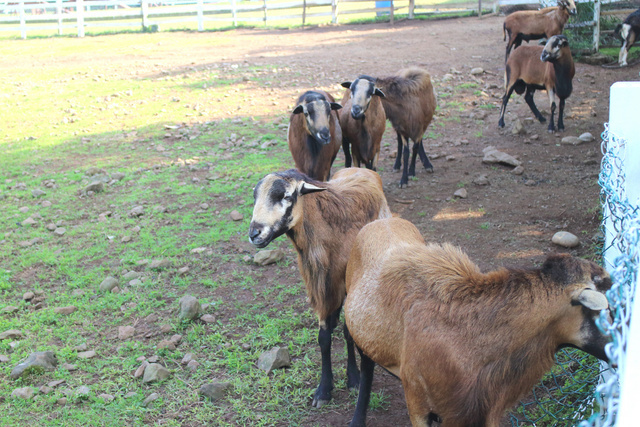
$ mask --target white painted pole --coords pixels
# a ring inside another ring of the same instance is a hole
[[[142,25],[143,31],[148,31],[149,29],[148,14],[148,9],[149,5],[148,0],[141,0],[141,5]]]
[[[78,37],[84,37],[85,35],[84,22],[84,1],[82,0],[76,0],[76,8],[78,33]]]
[[[232,0],[232,10],[233,26],[236,27],[237,27],[237,7],[236,0]]]
[[[27,39],[26,22],[24,4],[24,0],[20,0],[19,7],[20,26],[21,34],[21,38],[23,39]]]
[[[640,82],[618,82],[611,86],[610,100],[609,134],[627,140],[620,154],[623,158],[623,165],[621,173],[625,175],[626,194],[629,204],[636,209],[640,207],[640,123],[634,101],[640,97]],[[626,308],[636,315],[632,316],[628,337],[625,359],[619,366],[620,380],[621,385],[619,411],[617,421],[617,427],[637,426],[639,413],[638,402],[640,398],[640,345],[640,296],[636,294],[632,307]],[[617,251],[605,250],[605,266],[609,267]],[[605,225],[605,245],[611,242],[614,236],[610,236],[612,229]],[[638,247],[635,255],[639,263]],[[638,277],[634,277],[635,283],[638,284]]]
[[[56,0],[56,10],[58,25],[58,34],[61,35],[63,34],[63,28],[62,7],[62,0]]]
[[[332,0],[332,22],[333,24],[337,24],[338,22],[338,0]]]
[[[198,31],[204,31],[203,9],[203,0],[198,0],[197,3],[197,15],[198,27]]]
[[[594,0],[594,23],[593,48],[594,52],[599,52],[600,25],[600,0]]]

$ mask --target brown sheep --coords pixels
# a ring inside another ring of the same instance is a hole
[[[610,277],[604,269],[592,262],[563,254],[550,255],[540,269],[501,269],[484,274],[460,249],[448,244],[426,244],[416,227],[406,220],[394,218],[379,220],[365,226],[356,238],[347,268],[345,314],[348,330],[362,357],[360,393],[351,426],[364,426],[375,362],[399,378],[403,385],[412,426],[427,426],[432,420],[440,420],[442,427],[499,426],[504,411],[530,390],[553,365],[555,352],[564,347],[575,347],[606,361],[605,346],[609,339],[595,326],[600,311],[609,307],[604,292],[611,287]]]
[[[518,11],[511,14],[506,17],[503,25],[504,40],[508,39],[505,57],[505,61],[508,59],[510,51],[519,47],[523,41],[527,41],[545,38],[549,38],[554,35],[561,35],[565,25],[569,18],[569,15],[575,15],[577,10],[574,0],[558,0],[558,7],[550,7],[534,11]]]
[[[316,180],[325,181],[329,179],[331,167],[342,144],[342,134],[336,110],[343,108],[340,104],[335,102],[334,97],[323,91],[318,90],[314,91],[307,91],[298,98],[297,105],[291,114],[287,137],[290,151],[297,169]]]
[[[634,44],[640,34],[640,8],[626,17],[622,24],[618,25],[614,32],[622,38],[623,42],[619,55],[619,66],[627,66],[627,56],[630,49]]]
[[[304,282],[311,307],[318,316],[320,328],[318,338],[322,359],[321,381],[314,395],[312,406],[320,407],[330,400],[333,387],[333,377],[331,365],[331,335],[337,324],[345,295],[345,271],[351,247],[360,228],[371,221],[391,216],[384,194],[380,175],[367,169],[348,168],[337,171],[332,180],[325,183],[313,180],[296,170],[269,174],[256,185],[254,192],[255,204],[249,231],[250,240],[258,249],[267,246],[272,240],[285,233],[298,253],[298,266]],[[348,351],[347,384],[349,388],[357,387],[359,379],[352,341],[345,330]]]
[[[362,75],[352,82],[343,82],[342,86],[347,88],[341,102],[343,107],[339,113],[339,118],[342,131],[342,142],[345,155],[345,167],[351,167],[352,160],[348,149],[351,145],[356,166],[360,167],[362,163],[369,169],[376,171],[382,137],[385,130],[386,116],[380,99],[385,97],[383,92],[375,86],[375,79],[369,76]]]
[[[505,88],[498,126],[505,127],[504,116],[509,98],[514,90],[519,94],[526,92],[524,98],[537,119],[542,123],[546,121],[535,105],[533,97],[536,89],[545,88],[549,97],[550,111],[550,119],[547,131],[551,132],[555,131],[554,116],[556,107],[554,95],[559,97],[558,131],[564,130],[563,116],[565,101],[570,95],[572,91],[572,80],[575,74],[575,68],[567,38],[563,36],[552,36],[545,46],[523,46],[512,53],[507,61],[505,69]]]
[[[428,71],[415,67],[400,70],[395,76],[376,78],[375,84],[385,94],[382,103],[387,117],[396,131],[398,142],[398,150],[394,170],[399,170],[402,162],[403,166],[402,176],[400,182],[400,187],[407,185],[409,176],[415,176],[416,155],[419,154],[424,167],[433,171],[433,167],[425,153],[422,138],[432,119],[437,106],[435,93]],[[410,167],[408,167],[409,159],[409,140],[413,140],[413,153]]]

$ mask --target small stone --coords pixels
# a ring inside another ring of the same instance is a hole
[[[46,194],[43,190],[37,189],[33,190],[32,191],[32,196],[38,198],[36,197],[40,197],[46,195]]]
[[[47,230],[52,231],[56,230],[58,228],[55,224],[51,223],[46,225]]]
[[[224,396],[231,385],[229,382],[213,382],[206,384],[202,385],[199,390],[199,394],[213,401],[221,399]]]
[[[65,382],[65,380],[55,380],[48,383],[47,384],[48,387],[54,388]]]
[[[154,260],[150,263],[149,268],[159,270],[159,269],[163,269],[168,267],[172,264],[171,263],[169,259],[156,259],[158,260]]]
[[[18,209],[20,213],[27,213],[29,210],[29,208],[27,207],[22,207]]]
[[[91,191],[91,192],[96,193],[102,192],[104,189],[104,182],[100,181],[94,181],[84,188],[84,193],[87,193]]]
[[[30,218],[25,219],[21,224],[26,227],[31,226],[33,226],[37,224],[35,220],[33,218],[29,217]]]
[[[197,247],[199,248],[195,248],[190,251],[191,253],[198,254],[203,252],[207,250],[207,248],[203,247]]]
[[[143,282],[139,279],[133,279],[127,284],[132,287],[136,287],[142,285]]]
[[[64,363],[62,366],[63,369],[65,369],[70,372],[75,371],[78,369],[76,365],[67,363]]]
[[[190,360],[192,361],[188,362],[187,367],[190,371],[195,372],[200,365],[200,363],[194,360]]]
[[[284,258],[285,254],[283,250],[278,248],[279,249],[267,250],[262,250],[254,255],[254,262],[259,265],[264,266],[274,263],[278,262]]]
[[[121,289],[117,286],[111,289],[111,293],[116,294],[120,293]]]
[[[468,196],[467,190],[463,188],[459,188],[454,194],[454,198],[455,197],[463,199],[466,199]]]
[[[91,392],[90,388],[87,386],[80,386],[75,392],[74,394],[77,399],[87,399],[89,396]]]
[[[56,355],[51,351],[47,351],[43,352],[33,352],[25,361],[14,367],[9,377],[14,380],[26,373],[33,372],[52,371],[56,369],[58,363]]]
[[[155,363],[150,363],[146,368],[144,372],[143,381],[145,383],[153,382],[156,381],[160,381],[166,379],[170,376],[170,372],[166,368],[159,364]]]
[[[189,272],[190,268],[188,267],[183,267],[179,269],[177,273],[178,273],[178,275],[182,276]]]
[[[556,244],[560,246],[568,248],[572,248],[578,246],[580,242],[579,241],[578,237],[569,232],[561,231],[554,234],[552,238],[552,243]]]
[[[499,163],[508,165],[516,167],[522,164],[516,159],[512,156],[498,150],[494,146],[489,146],[483,149],[484,156],[482,162],[485,163]]]
[[[186,353],[182,359],[181,362],[181,364],[186,365],[193,360],[194,360],[194,355],[191,353]]]
[[[209,204],[205,203],[203,203],[199,205],[199,208],[203,210],[205,210],[209,209]]]
[[[538,134],[534,134],[530,136],[530,139],[533,140],[537,140],[539,139],[539,135]]]
[[[174,343],[177,346],[182,340],[182,335],[176,334],[174,334],[170,339],[170,341]]]
[[[205,314],[200,317],[201,318],[199,319],[208,324],[215,323],[216,321],[216,317],[210,314]]]
[[[73,296],[79,297],[84,295],[85,294],[84,290],[80,289],[74,289],[71,294]]]
[[[489,181],[486,175],[479,175],[473,179],[472,183],[479,186],[484,186],[489,185],[490,182]]]
[[[78,351],[86,351],[87,349],[88,348],[86,343],[83,343],[75,347],[75,350]]]
[[[594,140],[594,136],[590,133],[589,132],[585,132],[578,137],[582,142],[590,142]]]
[[[180,309],[179,318],[181,320],[193,320],[198,317],[201,312],[201,308],[200,304],[196,298],[190,295],[186,295],[179,300]]]
[[[243,343],[241,346],[242,350],[247,351],[251,350],[252,347],[251,344],[247,343]]]
[[[94,357],[97,355],[95,351],[93,350],[89,350],[91,351],[86,351],[78,353],[77,356],[80,359],[89,359]]]
[[[134,336],[135,332],[135,328],[132,326],[122,326],[118,328],[118,338],[121,340],[125,340],[130,338]]]
[[[142,216],[144,213],[144,207],[142,206],[135,206],[135,207],[130,210],[132,211],[129,211],[128,216],[134,218]]]
[[[66,397],[61,398],[57,399],[56,404],[60,405],[61,406],[66,405],[68,400]]]
[[[583,142],[580,138],[573,136],[567,136],[563,138],[562,137],[561,144],[566,145],[578,145],[582,143]]]
[[[172,331],[173,330],[173,326],[168,324],[165,324],[161,326],[160,329],[162,333],[168,333]]]
[[[145,407],[152,403],[152,402],[156,400],[161,396],[157,393],[153,393],[150,395],[143,401],[142,406]]]
[[[50,201],[46,200],[44,201],[42,201],[41,206],[45,207],[49,207],[53,205],[52,204]]]
[[[97,396],[97,397],[101,399],[106,402],[111,402],[116,398],[112,395],[104,393],[103,393]]]
[[[10,358],[5,355],[0,354],[0,363],[5,363],[10,361]]]
[[[23,338],[23,333],[22,335],[21,331],[17,330],[13,329],[15,330],[8,330],[4,332],[0,333],[0,340],[9,339],[18,339]]]
[[[141,366],[138,367],[133,376],[134,378],[138,378],[142,376],[143,375],[146,368],[149,364],[149,362],[148,361],[144,361],[141,365]]]
[[[142,274],[138,272],[134,271],[128,271],[123,277],[124,280],[128,281],[141,277]]]
[[[522,175],[524,172],[524,167],[520,165],[516,167],[511,171],[512,174],[517,175]]]
[[[122,236],[121,242],[123,243],[127,243],[131,241],[132,239],[132,237],[130,236],[124,236],[123,238]]]
[[[169,340],[162,340],[157,346],[157,348],[158,350],[165,349],[172,351],[176,349],[176,347],[174,343]]]
[[[148,361],[150,363],[155,363],[159,360],[159,356],[155,355],[150,357],[149,356]]]
[[[230,214],[230,218],[234,221],[239,221],[243,220],[244,216],[239,212],[237,210],[233,210]]]
[[[100,285],[99,288],[101,292],[110,292],[112,289],[118,285],[118,280],[110,276],[109,276],[103,280]]]
[[[55,234],[59,236],[61,236],[65,234],[66,233],[66,229],[62,227],[58,227],[52,232]]]
[[[27,387],[18,388],[14,390],[11,394],[11,397],[16,398],[18,398],[26,400],[31,400],[33,397],[35,393],[32,387],[27,386]]]
[[[288,367],[291,365],[291,361],[288,349],[284,347],[275,347],[270,350],[264,353],[259,357],[257,365],[262,370],[269,374],[275,369],[284,367]]]
[[[138,395],[136,394],[138,393],[131,391],[133,392],[129,392],[124,395],[124,398],[130,398]]]
[[[19,311],[19,307],[13,306],[7,306],[0,310],[0,313],[5,314],[14,314]]]
[[[111,175],[111,178],[116,181],[120,181],[126,176],[124,173],[118,172],[116,172]]]
[[[39,387],[39,392],[42,394],[49,394],[54,389],[46,385],[41,385],[43,386]]]
[[[537,185],[537,181],[530,179],[529,179],[524,182],[525,187],[526,186],[535,186]]]
[[[68,306],[64,307],[58,307],[54,308],[54,313],[58,314],[67,315],[74,313],[77,309],[77,307],[73,306]]]
[[[527,132],[526,131],[522,122],[518,119],[517,118],[514,122],[511,132],[514,135],[523,135]]]
[[[479,75],[484,73],[484,70],[480,67],[475,67],[477,68],[473,68],[470,73],[472,75]]]

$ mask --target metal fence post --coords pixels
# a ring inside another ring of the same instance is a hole
[[[84,37],[85,35],[84,22],[84,4],[83,0],[76,0],[76,8],[78,37]]]

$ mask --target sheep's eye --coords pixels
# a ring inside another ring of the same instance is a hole
[[[292,199],[293,198],[289,195],[285,195],[283,198],[284,201],[290,202]]]

